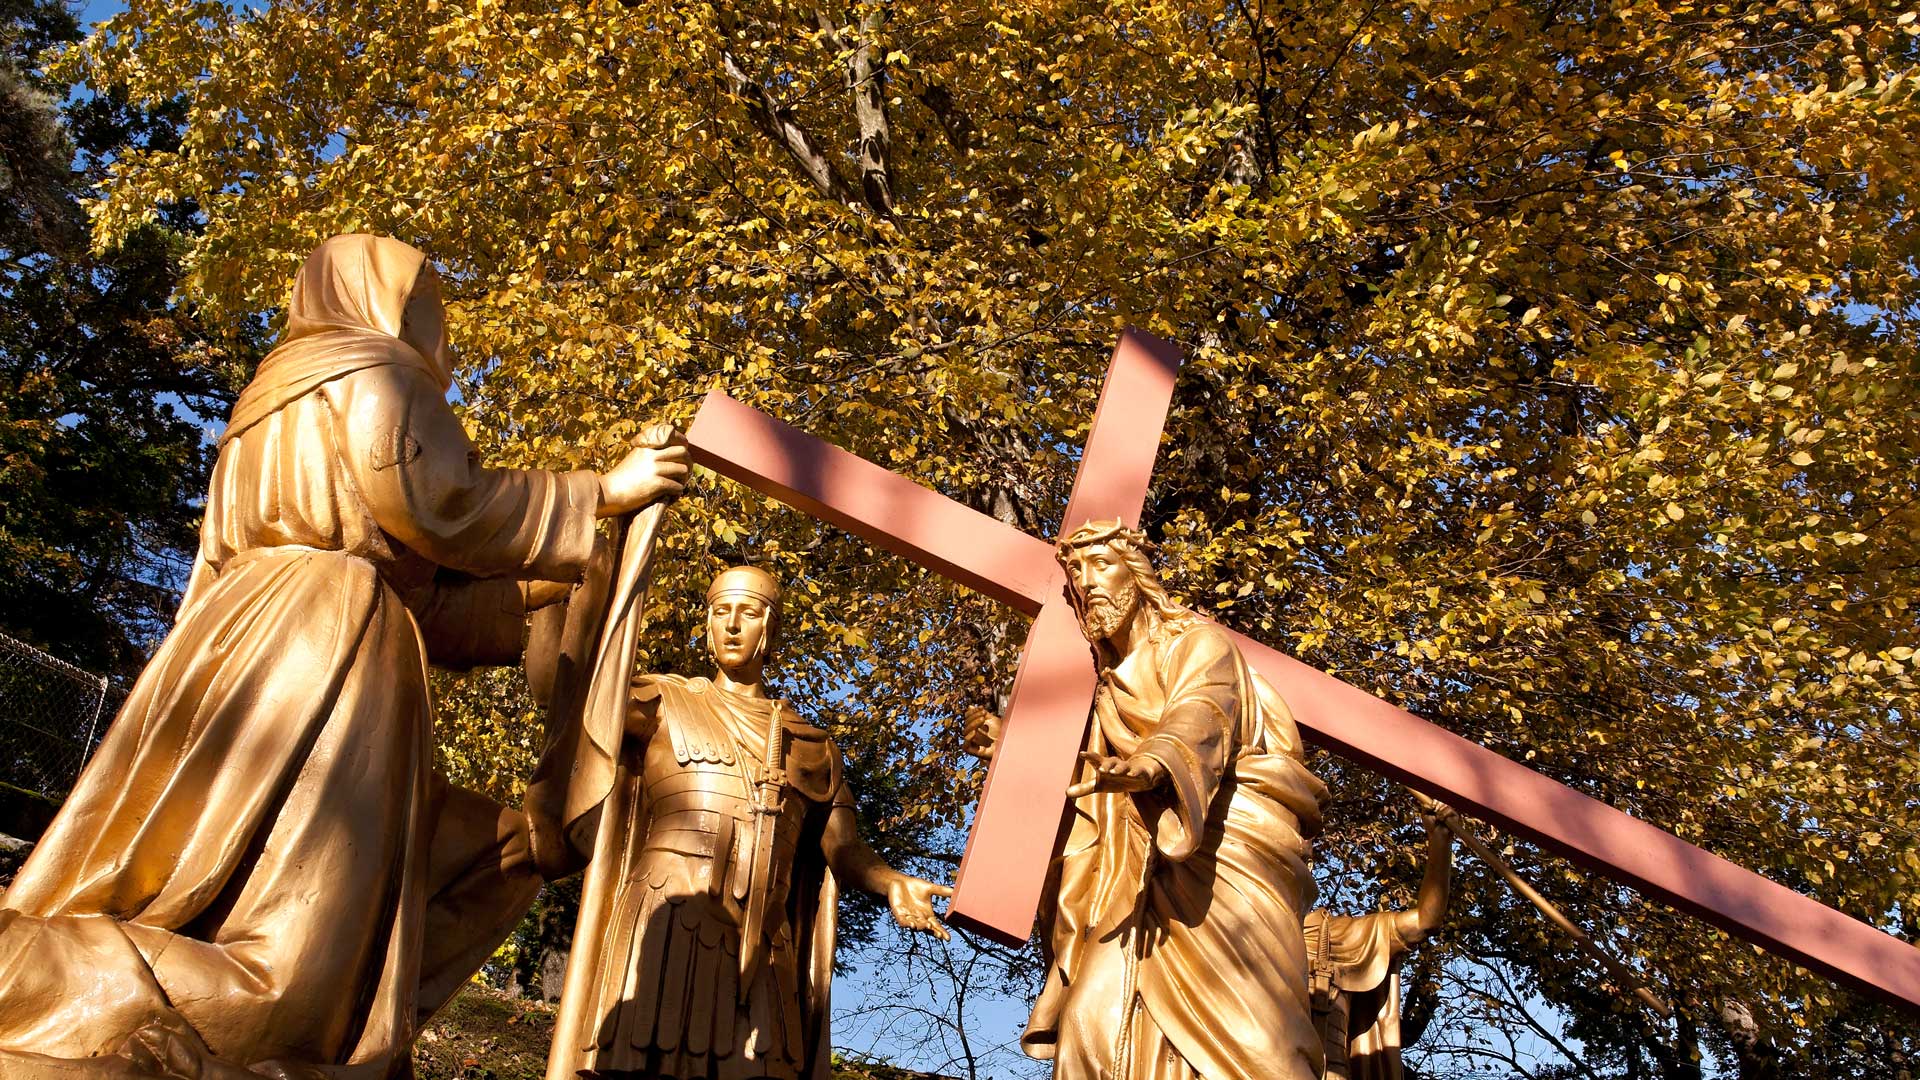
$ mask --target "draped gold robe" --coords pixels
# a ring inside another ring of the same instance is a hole
[[[0,1074],[12,1078],[194,1075],[200,1058],[273,1075],[378,1079],[404,1072],[415,1031],[509,932],[537,890],[520,815],[450,786],[433,771],[427,661],[463,664],[517,660],[526,608],[518,579],[575,579],[591,555],[598,490],[594,475],[485,470],[445,398],[447,372],[398,339],[404,309],[424,258],[398,242],[363,236],[332,239],[310,258],[293,290],[288,333],[237,403],[214,470],[195,573],[175,626],[141,676],[76,788],[0,903]],[[170,1065],[133,1045],[166,1032],[169,1053],[195,1059]]]
[[[1316,894],[1307,861],[1327,790],[1303,765],[1298,731],[1278,694],[1252,671],[1224,630],[1193,618],[1176,618],[1103,675],[1087,740],[1088,750],[1113,756],[1150,755],[1166,767],[1168,782],[1144,794],[1098,793],[1074,800],[1064,831],[1051,910],[1043,914],[1051,954],[1048,977],[1021,1042],[1032,1056],[1054,1059],[1057,1080],[1316,1080],[1321,1066],[1320,1040],[1312,1024],[1301,919]]]
[[[1321,1029],[1327,1062],[1324,1074],[1327,1080],[1402,1080],[1398,963],[1410,949],[1399,930],[1400,912],[1380,912],[1354,916],[1335,915],[1318,908],[1307,915],[1304,926],[1315,1000],[1315,1022]]]

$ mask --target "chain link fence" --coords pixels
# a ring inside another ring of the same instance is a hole
[[[73,666],[30,645],[0,633],[0,782],[57,801],[69,792],[100,737],[117,712],[126,694],[103,677]]]

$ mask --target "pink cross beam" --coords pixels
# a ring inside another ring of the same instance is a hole
[[[695,462],[844,529],[1033,617],[1006,718],[956,883],[949,920],[1004,943],[1020,944],[1031,934],[1068,785],[1090,712],[1096,680],[1091,655],[1069,607],[1052,545],[713,391],[687,433]],[[1308,739],[1347,758],[1502,827],[1826,977],[1920,1013],[1920,949],[1535,772],[1308,665],[1236,633],[1246,657],[1283,695]],[[1116,348],[1064,521],[1068,529],[1094,518],[1120,518],[1137,526],[1180,358],[1173,346],[1136,331],[1125,332]]]

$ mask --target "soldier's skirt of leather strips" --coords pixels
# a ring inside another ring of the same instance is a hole
[[[608,1006],[600,1026],[594,1074],[601,1077],[667,1077],[690,1080],[800,1080],[806,1055],[800,1003],[801,990],[791,933],[784,923],[772,928],[769,957],[756,976],[744,1002],[739,998],[740,928],[718,898],[688,888],[674,853],[652,850],[619,890],[609,928],[612,937],[602,955],[630,958],[626,965],[609,965],[599,999]]]

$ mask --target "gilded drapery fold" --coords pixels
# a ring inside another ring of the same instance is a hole
[[[1204,834],[1213,800],[1240,744],[1258,745],[1259,731],[1238,731],[1238,693],[1244,676],[1230,641],[1217,634],[1186,633],[1176,636],[1167,648],[1165,698],[1158,720],[1145,740],[1137,739],[1130,725],[1120,724],[1108,736],[1117,753],[1145,755],[1159,761],[1166,769],[1173,796],[1172,805],[1143,804],[1143,817],[1152,823],[1157,851],[1175,862],[1192,855]]]

